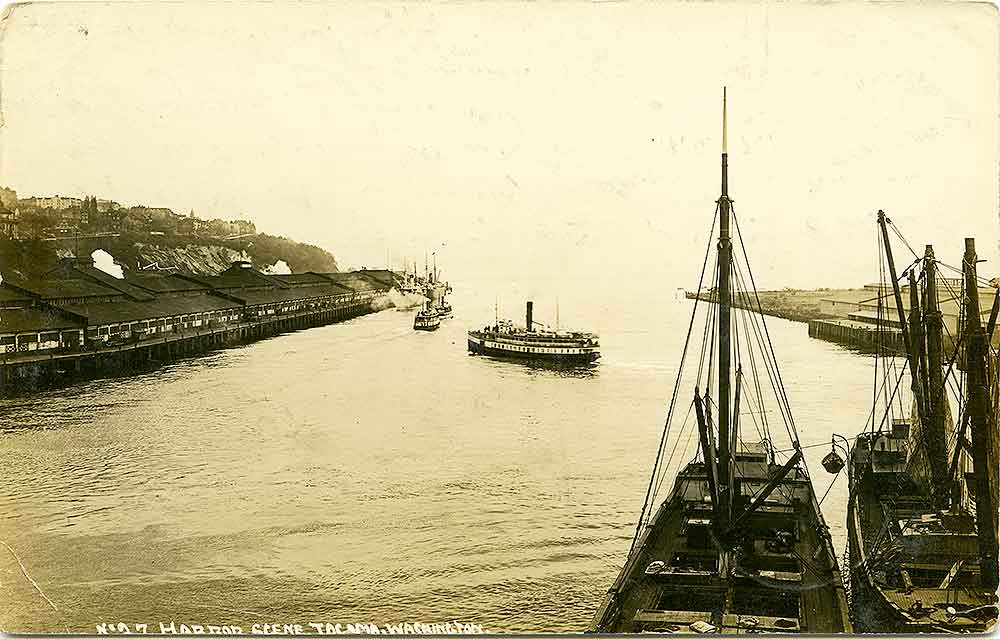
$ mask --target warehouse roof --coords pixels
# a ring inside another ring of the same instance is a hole
[[[89,278],[111,288],[115,289],[136,300],[152,300],[154,296],[147,291],[133,285],[124,279],[120,279],[92,266],[77,265],[73,269],[86,278]]]
[[[274,288],[270,289],[250,289],[239,291],[227,291],[228,294],[244,301],[248,306],[303,300],[319,297],[336,296],[354,293],[352,291],[333,284],[322,286],[296,287],[285,289]]]
[[[172,274],[168,275],[144,273],[142,274],[130,274],[126,279],[134,285],[155,293],[177,292],[190,291],[207,291],[210,287],[206,284],[193,281],[189,279]]]
[[[329,284],[330,280],[322,275],[312,272],[304,272],[306,273],[288,274],[280,274],[268,275],[267,277],[280,285],[301,286],[308,285]]]
[[[119,297],[124,295],[120,291],[95,282],[81,279],[51,279],[47,280],[28,280],[12,283],[12,286],[26,290],[39,296],[44,299],[79,298],[84,297]]]
[[[50,308],[20,308],[16,309],[0,309],[0,334],[9,334],[21,332],[40,332],[84,327],[84,322],[69,315]]]
[[[1,283],[0,284],[0,306],[4,306],[17,303],[29,302],[32,298],[26,293]]]
[[[86,317],[90,325],[124,323],[149,319],[236,308],[242,308],[241,304],[212,295],[198,295],[196,296],[172,297],[141,302],[129,300],[107,303],[66,305],[61,307]]]

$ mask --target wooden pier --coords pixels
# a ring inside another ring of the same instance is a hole
[[[385,294],[372,299],[360,301],[348,301],[326,307],[264,317],[250,321],[231,322],[211,327],[202,327],[144,338],[118,345],[64,350],[33,351],[25,353],[6,353],[0,356],[0,395],[55,386],[91,378],[126,374],[151,368],[163,363],[213,350],[244,344],[283,333],[340,322],[391,307]]]
[[[901,356],[905,356],[906,352],[901,331],[896,328],[884,328],[880,330],[878,326],[869,323],[847,320],[816,319],[808,321],[808,333],[810,337],[845,345],[863,352],[874,352],[878,350],[885,350],[894,351]],[[950,353],[951,344],[947,346]]]

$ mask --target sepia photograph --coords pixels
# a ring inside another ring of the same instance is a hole
[[[477,1],[373,0],[243,2],[99,0],[7,3],[0,14],[0,635],[167,635],[910,634],[994,633],[998,622],[1000,439],[1000,9],[990,2]]]

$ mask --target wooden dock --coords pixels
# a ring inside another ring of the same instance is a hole
[[[0,395],[49,387],[89,378],[128,374],[167,362],[209,351],[243,344],[287,332],[340,322],[387,308],[392,305],[384,294],[373,299],[361,301],[347,301],[327,307],[264,317],[251,321],[230,322],[216,326],[194,328],[140,339],[115,345],[67,350],[30,351],[25,353],[3,353],[0,357]]]

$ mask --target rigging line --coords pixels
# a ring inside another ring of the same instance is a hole
[[[752,359],[751,371],[755,380],[755,389],[757,393],[758,405],[766,425],[766,412],[757,371],[757,364],[753,348],[749,348],[748,351]],[[759,332],[755,323],[753,322],[754,318],[752,313],[741,313],[743,316],[744,324],[747,328],[748,342],[753,345],[749,328],[754,328],[752,336],[756,338],[757,345],[762,349],[762,358],[763,356],[763,347],[761,343]],[[772,385],[774,385],[774,380],[765,356],[764,364]],[[745,284],[740,273],[738,271],[737,278],[738,283],[745,289]],[[769,427],[765,432],[770,436]],[[779,402],[779,412],[781,412],[781,407]],[[784,415],[782,412],[782,417],[784,420]]]
[[[765,343],[765,339],[759,325],[763,322],[763,318],[758,318],[756,313],[749,311],[748,315],[754,328],[754,332],[763,360],[776,400],[784,422],[787,434],[792,442],[796,441],[797,437],[789,426],[790,412],[787,402],[783,402],[780,390],[781,383],[777,376],[777,362],[773,357],[769,357],[769,352]],[[745,289],[745,279],[743,281],[741,272],[740,279]]]
[[[873,402],[871,411],[866,419],[865,426],[867,426],[870,422],[872,426],[872,434],[876,433],[875,424],[875,415],[878,402]],[[882,397],[887,396],[884,392],[887,388],[886,380],[888,379],[888,375],[882,377],[882,385],[879,387],[877,378],[873,386],[877,388],[877,396]],[[886,409],[885,413],[889,413],[889,409]],[[891,403],[891,398],[889,398],[888,403]]]
[[[873,385],[873,400],[871,418],[872,433],[874,436],[875,428],[875,410],[877,405],[878,387],[879,352],[883,345],[884,332],[881,327],[884,312],[882,303],[885,278],[884,253],[884,248],[881,241],[881,233],[876,225],[876,233],[878,249],[879,278],[879,294],[877,308],[876,348]],[[888,402],[885,410],[889,410]],[[883,387],[886,380],[883,379]]]
[[[667,459],[666,464],[661,466],[656,479],[657,483],[653,493],[654,496],[658,494],[666,478],[669,467],[673,464],[680,441],[681,437],[687,432],[688,437],[685,444],[687,446],[695,429],[691,428],[691,412],[694,405],[692,400],[689,404],[681,428],[674,441],[674,445]]]
[[[718,341],[712,338],[716,335],[719,320],[718,303],[718,278],[719,272],[717,268],[715,283],[717,304],[711,306],[709,322],[706,333],[706,345],[707,377],[704,387],[707,395],[711,398],[715,376],[715,364],[716,360],[715,349]],[[710,413],[705,415],[711,424]]]
[[[774,364],[768,360],[763,350],[764,346],[762,340],[758,327],[754,326],[755,331],[755,335],[762,353],[764,368],[772,387],[772,392],[777,383],[774,376],[773,369]],[[794,442],[795,438],[788,427],[787,415],[781,401],[780,397],[775,390],[775,398],[778,410],[790,442]],[[759,401],[763,410],[764,401],[763,396],[763,392],[759,390]],[[768,421],[766,433],[768,438],[772,437]],[[755,358],[755,371],[756,369],[756,356]]]
[[[976,279],[978,284],[985,285],[984,288],[994,288],[993,280],[977,274]],[[949,264],[935,260],[937,263],[959,274],[964,274],[963,270]]]
[[[678,375],[664,427],[661,435],[661,439],[646,495],[646,500],[640,513],[639,520],[629,553],[630,556],[641,531],[642,523],[653,486],[653,483],[662,454],[683,374],[683,369],[692,329],[698,306],[698,295],[696,295],[688,330],[678,371]],[[701,290],[711,248],[719,205],[717,204],[710,232],[699,280],[699,295]]]
[[[732,216],[737,233],[740,240],[740,245],[756,302],[761,315],[763,315],[762,307],[758,296],[755,282],[746,252],[746,247],[743,240],[737,216],[733,209]],[[778,382],[778,389],[788,411],[789,423],[785,426],[790,427],[791,431],[794,435],[793,440],[793,444],[798,443],[798,435],[791,412],[790,407],[781,377],[780,370],[776,366],[775,371]],[[766,322],[761,317],[761,322],[766,336],[770,355],[776,364],[776,358]]]
[[[758,318],[757,314],[752,311],[753,306],[749,301],[749,289],[742,274],[742,270],[738,270],[738,260],[732,261],[737,267],[736,276],[739,289],[743,291],[748,302],[745,308],[740,309],[739,315],[743,315],[744,323],[753,326],[758,345],[773,389],[777,386],[772,370],[777,368],[776,358],[768,358],[768,352],[758,325],[764,321],[762,315]],[[786,432],[789,436],[790,441],[795,442],[797,438],[789,431],[786,413],[782,411],[781,397],[775,391],[775,396],[786,427]],[[792,496],[786,487],[780,486],[776,490],[791,502]],[[762,395],[761,395],[761,412],[765,414]],[[770,440],[771,432],[768,428],[766,439]],[[748,352],[753,356],[754,348],[748,348]]]
[[[671,452],[657,479],[657,483],[651,497],[650,507],[662,489],[663,483],[667,476],[667,470],[673,463],[678,446],[682,436],[686,431],[688,435],[685,444],[686,449],[690,445],[691,435],[695,429],[691,428],[690,416],[694,404],[693,399],[688,405],[688,409],[682,424],[680,432],[678,432]],[[647,513],[647,520],[652,514],[652,508]]]
[[[805,567],[817,577],[821,579],[825,578],[825,575],[818,569],[814,566],[811,560],[807,559],[793,548],[789,548],[790,553],[799,559],[801,564]]]
[[[768,432],[767,427],[767,412],[762,404],[762,400],[756,407],[759,411],[751,410],[750,413],[755,429],[762,441],[769,437],[764,434]],[[751,378],[755,387],[756,397],[751,393],[747,393],[748,404],[750,404],[760,397],[760,391],[756,373],[756,367],[753,350],[748,348],[748,352],[750,363]],[[749,327],[745,317],[743,319],[743,329],[749,343]],[[757,411],[761,414],[761,420],[757,419]],[[754,408],[751,404],[748,408]]]
[[[887,217],[886,220],[889,226],[912,254],[920,260],[920,256],[916,253],[896,226],[892,221],[892,220]]]
[[[761,415],[761,419],[759,423],[755,415],[752,414],[755,427],[762,440],[771,438],[767,418],[767,411],[764,405],[761,390],[754,352],[752,347],[748,346],[748,352],[750,363],[751,378],[753,379],[754,389],[756,396],[748,394],[748,399],[757,401],[757,407]],[[742,317],[744,330],[748,344],[752,345],[752,341],[750,338],[750,326],[744,314],[736,314]],[[747,297],[745,293],[743,297]]]
[[[841,467],[831,481],[823,495],[819,500],[818,505],[821,505],[830,492],[836,480],[840,477],[844,467],[847,465]],[[850,451],[847,452],[850,454]]]
[[[801,449],[805,449],[821,447],[826,447],[830,446],[829,440],[813,444],[804,444],[800,446]],[[863,436],[861,434],[850,437],[845,437],[844,439],[850,442],[853,441]],[[783,452],[781,453],[792,452],[797,450],[793,448],[784,449],[777,450],[774,452]]]
[[[898,390],[901,382],[906,373],[903,369],[900,373],[896,383],[893,390],[892,396],[889,400],[890,404],[895,397]],[[890,414],[890,411],[886,411],[883,415],[882,419],[877,430],[877,431],[881,432],[884,425],[885,425],[886,421]],[[873,409],[874,412],[874,406]]]
[[[702,386],[702,381],[706,354],[708,350],[709,340],[711,333],[710,326],[713,326],[715,310],[716,305],[713,305],[709,299],[706,315],[705,324],[702,337],[702,342],[699,355],[699,365],[696,380],[696,386]],[[716,264],[713,269],[712,288],[717,298],[718,265]]]
[[[711,408],[713,404],[713,399],[712,395],[713,389],[712,383],[715,378],[715,368],[716,356],[715,352],[717,340],[713,339],[708,339],[708,353],[707,357],[708,365],[708,373],[705,385],[705,412],[706,424],[709,430],[714,430],[715,426],[713,421]],[[707,332],[709,336],[715,336],[719,320],[718,307],[718,288],[716,288],[716,296],[717,304],[712,307],[711,322]]]

